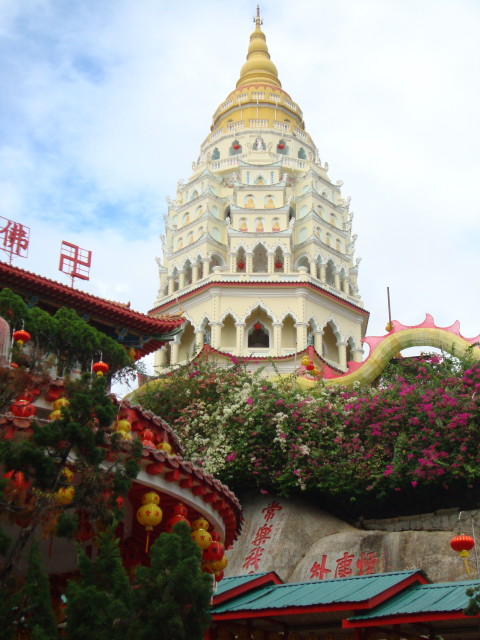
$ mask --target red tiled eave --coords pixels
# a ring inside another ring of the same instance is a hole
[[[38,298],[53,306],[67,306],[73,308],[82,314],[87,314],[96,320],[105,322],[106,324],[124,326],[137,333],[160,338],[161,334],[167,334],[181,327],[184,322],[184,317],[164,315],[155,317],[132,310],[128,305],[104,299],[16,267],[0,261],[0,288],[8,287],[18,293]]]

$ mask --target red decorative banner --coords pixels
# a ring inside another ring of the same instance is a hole
[[[68,242],[62,241],[60,257],[59,270],[72,278],[72,287],[75,277],[84,280],[89,280],[89,274],[91,263],[92,252],[81,248],[78,246]]]
[[[30,228],[20,223],[8,219],[4,217],[0,216],[0,249],[1,249],[9,254],[9,261],[11,265],[13,255],[24,258],[28,258],[28,250],[30,234]]]

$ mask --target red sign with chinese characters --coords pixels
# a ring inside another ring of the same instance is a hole
[[[322,580],[326,578],[344,578],[354,575],[354,569],[352,565],[354,565],[355,555],[344,552],[343,555],[335,560],[336,565],[333,577],[328,575],[334,570],[327,568],[328,555],[323,554],[321,563],[315,561],[310,570],[310,578],[315,579]],[[362,552],[355,564],[357,571],[355,575],[369,575],[374,573],[379,560],[375,552]]]
[[[81,248],[71,243],[62,240],[59,266],[59,270],[72,278],[72,287],[75,277],[84,280],[89,280],[89,274],[91,263],[92,252]]]
[[[259,527],[251,541],[252,548],[249,553],[244,559],[243,568],[247,569],[251,568],[250,574],[258,571],[260,561],[265,550],[264,546],[267,541],[271,539],[271,535],[273,528],[273,524],[267,524],[274,519],[277,512],[282,511],[283,507],[275,501],[273,501],[261,511],[264,516],[265,524]]]
[[[30,228],[20,223],[8,219],[4,217],[0,216],[0,248],[9,254],[9,260],[11,265],[13,255],[24,258],[28,258],[28,251],[30,232]]]

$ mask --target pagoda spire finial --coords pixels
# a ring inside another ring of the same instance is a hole
[[[264,83],[281,88],[281,84],[278,78],[278,73],[276,67],[270,58],[265,36],[261,28],[263,21],[260,15],[260,6],[257,4],[256,15],[253,19],[256,27],[250,36],[250,42],[247,56],[247,60],[242,67],[240,73],[240,77],[237,83],[237,87],[249,84]]]
[[[260,16],[260,7],[258,4],[256,10],[256,15],[253,19],[255,23],[257,29],[260,29],[260,27],[263,23],[263,21]]]

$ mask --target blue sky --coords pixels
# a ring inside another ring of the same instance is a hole
[[[247,1],[85,0],[78,2],[55,0],[0,0],[0,215],[31,226],[31,248],[28,260],[15,260],[16,265],[66,283],[68,279],[57,271],[59,246],[63,238],[93,251],[91,281],[80,286],[89,292],[125,302],[144,312],[152,305],[157,287],[155,256],[159,254],[166,195],[174,196],[177,179],[187,179],[215,110],[234,87],[246,53],[256,4]],[[393,316],[407,324],[419,323],[427,310],[444,326],[459,318],[465,336],[480,334],[480,307],[478,289],[480,225],[478,185],[480,170],[480,88],[480,3],[476,0],[299,0],[295,5],[285,0],[268,0],[261,5],[268,45],[285,90],[302,106],[307,129],[316,142],[322,161],[329,161],[331,180],[343,180],[343,195],[351,195],[358,256],[362,257],[359,284],[367,308],[372,312],[369,335],[381,334],[386,321],[386,285],[391,287]]]

